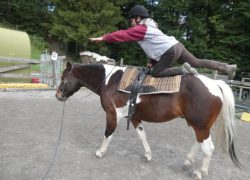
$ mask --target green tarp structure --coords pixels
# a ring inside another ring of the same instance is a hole
[[[30,58],[31,56],[31,49],[30,40],[28,34],[25,32],[18,31],[9,29],[3,28],[0,27],[0,56],[8,57],[25,58]]]

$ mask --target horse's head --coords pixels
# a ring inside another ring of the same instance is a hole
[[[68,97],[70,97],[72,95],[81,88],[81,84],[79,80],[75,76],[73,72],[73,68],[71,64],[72,63],[67,62],[67,66],[65,70],[64,70],[61,78],[61,82],[57,90],[56,94],[56,98],[61,101],[66,101]]]

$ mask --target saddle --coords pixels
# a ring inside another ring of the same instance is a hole
[[[129,130],[129,124],[135,112],[136,99],[138,94],[145,94],[143,95],[149,94],[170,93],[178,92],[180,87],[181,75],[159,78],[155,78],[149,75],[147,75],[148,73],[148,69],[144,68],[138,69],[134,67],[127,67],[122,77],[118,87],[118,90],[130,94],[129,97],[129,107],[127,119],[127,130]]]
[[[166,93],[174,93],[179,91],[181,80],[181,75],[172,76],[155,78],[150,75],[146,74],[145,73],[144,79],[143,77],[142,83],[139,89],[138,90],[138,94],[141,95],[159,94]],[[140,74],[144,72],[148,72],[144,69],[140,69],[133,67],[127,67],[125,71],[124,72],[119,84],[118,89],[119,91],[131,94],[131,91],[134,85],[138,79],[138,76],[142,76]],[[143,70],[142,72],[140,71]]]

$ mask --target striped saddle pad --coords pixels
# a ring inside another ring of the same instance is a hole
[[[181,75],[173,76],[169,77],[155,78],[147,74],[142,84],[142,86],[138,93],[139,94],[151,94],[170,93],[174,93],[179,91],[181,80]],[[118,90],[123,92],[130,93],[131,93],[131,89],[135,80],[139,73],[139,71],[137,68],[133,67],[127,67],[125,71],[124,72],[118,87]]]

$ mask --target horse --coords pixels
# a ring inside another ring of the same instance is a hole
[[[240,168],[241,164],[236,154],[234,143],[235,141],[235,127],[234,123],[235,111],[235,107],[234,97],[231,88],[224,82],[220,80],[214,80],[199,74],[196,75],[186,74],[181,76],[181,80],[180,87],[178,92],[166,94],[162,93],[158,94],[138,95],[136,99],[135,113],[131,119],[131,121],[143,145],[145,152],[145,157],[149,162],[152,158],[152,153],[149,145],[147,141],[146,134],[141,121],[160,123],[169,121],[177,117],[185,118],[187,124],[193,128],[197,141],[195,141],[183,164],[184,169],[191,168],[195,160],[195,156],[201,147],[204,157],[199,168],[192,172],[196,179],[201,179],[208,174],[210,160],[215,147],[212,141],[210,133],[211,128],[214,124],[218,125],[217,132],[217,137],[218,143],[229,155],[235,165]],[[118,86],[126,67],[116,66],[104,64],[72,64],[68,62],[62,74],[61,82],[57,89],[56,98],[61,101],[65,101],[82,87],[85,87],[100,96],[101,105],[106,113],[106,127],[104,139],[100,147],[96,152],[96,156],[101,158],[105,153],[112,139],[113,134],[119,121],[128,115],[129,98],[129,94],[118,90]]]

